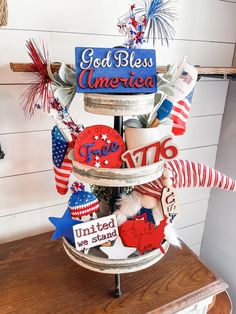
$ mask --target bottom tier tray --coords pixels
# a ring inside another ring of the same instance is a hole
[[[124,260],[113,260],[106,258],[102,257],[103,253],[99,249],[95,248],[90,249],[89,254],[85,254],[76,250],[73,246],[69,244],[67,240],[63,237],[63,245],[66,252],[69,257],[75,262],[79,265],[83,267],[96,272],[112,274],[116,274],[129,273],[139,271],[148,267],[156,263],[165,255],[158,249],[153,250],[143,255],[130,257]],[[169,243],[166,241],[161,245],[166,253],[169,247]]]

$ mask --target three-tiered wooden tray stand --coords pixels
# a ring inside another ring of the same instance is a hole
[[[81,164],[74,160],[72,155],[73,165],[73,170],[76,177],[82,181],[91,184],[113,187],[113,206],[120,193],[121,187],[138,185],[153,181],[160,177],[162,172],[163,166],[162,162],[155,163],[147,166],[136,168],[110,169],[99,169]],[[125,260],[110,260],[102,255],[101,251],[97,249],[90,249],[89,254],[85,254],[78,251],[63,238],[63,245],[66,252],[70,258],[78,264],[88,269],[102,273],[115,274],[115,284],[114,297],[118,297],[121,295],[120,280],[120,274],[138,271],[146,268],[154,264],[164,256],[159,249],[154,250],[146,254],[129,258]],[[123,116],[129,116],[150,113],[153,108],[154,94],[124,95],[90,94],[84,94],[84,107],[87,112],[98,114],[114,116],[114,129],[123,137]],[[236,72],[236,68],[204,68],[198,67],[199,77],[231,78],[235,78]],[[31,72],[32,68],[30,64],[11,63],[11,69],[15,72]],[[162,73],[166,72],[166,67],[158,67],[157,72]],[[165,252],[168,250],[169,245],[167,241],[162,244]],[[53,72],[58,70],[60,65],[55,64],[51,66]]]
[[[81,164],[73,160],[73,151],[71,157],[73,164],[73,170],[76,177],[83,182],[96,185],[113,187],[113,193],[112,197],[113,203],[113,212],[116,200],[120,197],[121,187],[138,185],[153,181],[161,176],[163,168],[163,162],[159,162],[146,166],[135,168],[108,169],[102,168],[97,168]],[[91,270],[104,273],[115,274],[115,286],[114,297],[118,297],[121,295],[120,280],[120,274],[138,271],[146,268],[152,265],[162,258],[164,255],[158,248],[144,255],[134,256],[124,260],[114,260],[105,258],[99,249],[90,249],[88,254],[79,252],[64,239],[63,244],[66,252],[70,258],[80,265]],[[154,94],[122,95],[98,94],[93,93],[89,94],[84,94],[84,105],[85,111],[96,114],[114,116],[114,128],[123,138],[123,116],[131,116],[139,114],[145,114],[149,113],[153,110],[154,98]],[[166,240],[163,244],[163,249],[167,252],[169,245]]]

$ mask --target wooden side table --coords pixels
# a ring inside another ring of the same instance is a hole
[[[198,303],[220,293],[227,288],[227,284],[206,266],[185,244],[182,250],[170,248],[166,255],[161,261],[147,269],[139,272],[122,275],[122,296],[118,299],[114,299],[111,294],[113,290],[114,276],[92,272],[81,267],[71,261],[64,252],[61,241],[50,241],[50,233],[47,233],[1,245],[0,250],[0,287],[1,295],[0,314],[11,313],[99,313],[139,313],[176,313],[190,307],[194,308]],[[217,297],[214,306],[210,311],[214,314],[230,314],[230,306],[224,311],[217,312]]]

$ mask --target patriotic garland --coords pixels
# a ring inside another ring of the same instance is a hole
[[[75,140],[81,131],[83,131],[84,127],[82,125],[78,125],[74,122],[69,113],[68,109],[64,107],[55,99],[51,102],[50,101],[51,110],[50,108],[50,113],[56,120],[58,125],[62,127],[67,130],[68,133],[66,134],[71,134],[73,140]]]
[[[119,32],[128,37],[127,41],[123,44],[128,48],[138,48],[145,42],[144,37],[145,31],[147,24],[147,19],[145,15],[141,16],[141,18],[138,18],[135,13],[135,4],[132,4],[130,8],[130,12],[128,18],[122,19],[124,20],[119,20],[117,25],[119,30]]]

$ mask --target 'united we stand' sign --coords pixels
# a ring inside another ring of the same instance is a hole
[[[156,61],[155,50],[151,49],[137,49],[115,48],[93,48],[77,47],[75,49],[76,63],[76,91],[79,93],[90,93],[94,92],[99,93],[155,93],[157,90],[156,67]]]

